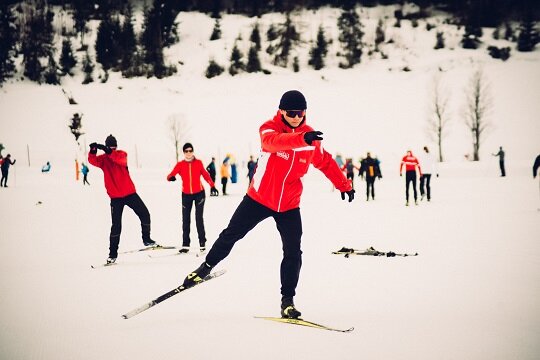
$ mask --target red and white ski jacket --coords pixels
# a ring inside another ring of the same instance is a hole
[[[88,159],[89,163],[103,170],[105,187],[108,194],[111,198],[121,198],[132,194],[136,192],[136,190],[129,173],[127,165],[127,154],[125,151],[113,149],[112,153],[99,155],[88,153]]]
[[[200,192],[204,190],[200,179],[201,175],[211,187],[215,186],[214,182],[211,179],[201,160],[195,159],[189,162],[185,160],[178,162],[173,169],[167,176],[168,179],[177,175],[180,175],[182,182],[182,192],[186,194],[192,194]]]
[[[350,191],[352,187],[351,183],[344,175],[331,155],[323,149],[320,141],[315,141],[309,146],[304,140],[304,133],[314,130],[304,122],[296,128],[291,128],[285,124],[279,111],[274,118],[264,123],[259,129],[261,141],[261,151],[254,177],[249,187],[247,194],[252,199],[277,212],[284,212],[299,207],[303,187],[301,179],[307,172],[311,163],[322,172],[334,185],[340,191]]]
[[[416,165],[418,168],[419,174],[421,177],[422,173],[418,159],[414,156],[413,157],[412,153],[409,155],[407,155],[403,157],[400,165],[400,175],[402,172],[403,165],[405,165],[406,172],[407,171],[415,171]]]

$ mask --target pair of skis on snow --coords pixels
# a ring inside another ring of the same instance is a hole
[[[205,277],[199,284],[189,287],[185,287],[181,285],[169,291],[133,310],[123,315],[121,318],[128,319],[147,310],[156,305],[168,299],[173,296],[206,282],[225,274],[226,270],[219,270],[221,271],[214,272]],[[354,330],[353,327],[346,329],[339,329],[319,324],[299,318],[295,319],[272,317],[256,317],[254,318],[273,321],[288,324],[303,326],[324,330],[339,332],[350,332]]]
[[[395,257],[399,257],[418,256],[418,253],[396,253],[392,251],[386,252],[382,252],[377,250],[372,247],[370,247],[365,250],[358,250],[344,247],[339,250],[332,252],[332,254],[344,255],[347,259],[351,255],[359,255],[376,256]]]
[[[145,252],[158,250],[162,250],[177,249],[177,247],[172,246],[168,246],[156,245],[154,246],[150,246],[143,248],[137,249],[121,252],[118,254],[129,254],[141,252]],[[116,262],[112,263],[105,263],[101,264],[91,265],[91,268],[96,269],[96,268],[105,267],[116,265]],[[169,254],[172,255],[176,255],[174,254]]]

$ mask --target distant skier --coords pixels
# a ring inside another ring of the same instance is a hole
[[[253,156],[251,155],[250,155],[249,160],[247,164],[248,173],[247,176],[249,180],[250,185],[254,176],[257,163],[253,160]]]
[[[107,260],[108,264],[115,262],[118,256],[118,250],[122,226],[122,215],[124,206],[130,207],[139,218],[141,225],[142,238],[144,246],[158,246],[150,237],[151,220],[149,211],[142,200],[137,193],[133,182],[130,176],[127,164],[127,153],[122,150],[117,150],[117,141],[114,136],[110,135],[105,139],[105,145],[95,143],[91,143],[88,158],[89,163],[97,167],[101,168],[104,174],[104,182],[107,193],[111,199],[110,203],[112,224],[110,234],[110,241],[109,256]],[[98,149],[105,152],[101,155],[96,155]]]
[[[202,281],[218,263],[227,257],[235,243],[242,238],[259,223],[267,218],[272,217],[275,221],[282,240],[283,254],[280,271],[281,279],[281,316],[287,318],[298,318],[301,314],[296,308],[293,301],[302,263],[300,246],[302,231],[302,224],[299,205],[302,192],[301,178],[307,173],[310,163],[322,171],[341,193],[341,199],[348,197],[349,203],[354,197],[354,191],[350,183],[345,177],[332,157],[321,145],[322,132],[316,131],[306,124],[306,100],[300,92],[293,90],[282,95],[277,114],[260,127],[261,150],[255,175],[246,195],[235,211],[227,227],[221,233],[201,265],[186,277],[183,286],[190,287]]]
[[[430,183],[432,174],[435,173],[438,178],[439,175],[436,168],[436,161],[432,154],[429,151],[428,146],[423,146],[424,153],[420,157],[420,162],[422,165],[423,173],[420,178],[420,189],[421,199],[422,201],[427,194],[427,201],[430,201],[431,197],[431,190]]]
[[[89,171],[90,171],[87,165],[83,162],[82,164],[81,171],[82,175],[83,173],[83,186],[87,184],[90,185],[87,178]]]
[[[223,161],[222,166],[221,164],[220,172],[222,188],[222,194],[224,195],[228,195],[226,191],[227,184],[230,177],[229,167],[228,160],[229,162],[229,157],[227,156]]]
[[[538,155],[535,160],[534,164],[533,165],[533,178],[536,178],[538,171],[538,170],[540,166],[540,155]],[[539,178],[540,180],[540,177]]]
[[[207,165],[206,170],[209,173],[210,177],[215,184],[216,180],[216,172],[215,159],[213,156],[211,162]],[[212,197],[212,194],[211,195]]]
[[[167,176],[167,181],[176,181],[176,175],[180,175],[182,182],[182,230],[183,234],[182,247],[179,252],[184,253],[189,252],[190,246],[190,237],[191,211],[194,203],[195,205],[195,210],[196,226],[198,234],[200,249],[201,253],[206,250],[206,238],[203,217],[204,206],[206,197],[204,188],[201,182],[201,175],[211,187],[210,192],[212,196],[217,196],[218,192],[209,174],[205,169],[201,160],[195,158],[193,150],[193,146],[190,142],[183,145],[184,160],[177,163],[173,169]]]
[[[351,183],[354,189],[354,171],[360,169],[352,163],[352,158],[346,158],[346,162],[345,163],[341,168],[341,170],[345,172],[346,176],[347,179],[351,180]]]
[[[7,154],[5,158],[3,159],[1,164],[0,167],[2,176],[0,180],[0,187],[8,187],[7,183],[9,172],[9,170],[10,166],[15,164],[16,160],[11,161],[11,154]]]
[[[499,151],[495,154],[491,154],[494,156],[498,156],[499,158],[499,164],[501,173],[500,177],[504,177],[506,176],[505,169],[505,153],[501,145],[499,149]]]
[[[41,170],[43,174],[44,173],[48,173],[50,171],[51,167],[51,165],[49,161],[47,161],[47,163],[43,166]]]
[[[382,176],[378,159],[372,158],[370,152],[368,152],[365,158],[361,161],[361,164],[359,172],[359,176],[363,179],[365,175],[366,185],[366,200],[369,201],[370,193],[373,201],[375,194],[374,185],[376,178],[382,179]]]
[[[402,176],[402,171],[404,164],[406,171],[406,206],[409,206],[409,187],[411,183],[413,187],[415,204],[418,204],[417,200],[416,179],[416,168],[418,168],[419,175],[422,176],[422,171],[418,159],[413,155],[411,150],[408,150],[406,155],[402,159],[400,166],[400,176]]]

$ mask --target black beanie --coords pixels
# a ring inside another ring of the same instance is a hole
[[[115,137],[112,134],[108,136],[105,141],[105,145],[108,147],[117,147],[117,141]]]
[[[281,98],[279,106],[279,109],[286,110],[303,110],[307,109],[307,105],[306,100],[303,94],[296,90],[291,90],[284,93]]]
[[[190,149],[190,147],[193,151],[193,147],[192,144],[188,142],[189,143],[185,143],[183,146],[182,150],[185,151],[186,149]]]

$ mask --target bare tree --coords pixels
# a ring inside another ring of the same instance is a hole
[[[182,145],[183,139],[186,138],[189,131],[189,125],[183,114],[176,113],[178,114],[171,114],[168,118],[170,134],[172,140],[175,148],[175,154],[177,163],[179,161]]]
[[[492,102],[488,84],[480,68],[474,72],[466,89],[467,101],[465,111],[465,120],[466,124],[470,130],[473,138],[473,161],[480,161],[479,152],[484,133],[489,128],[490,124],[488,116],[492,105]]]
[[[428,118],[427,131],[428,136],[437,143],[439,154],[439,162],[444,162],[442,146],[443,139],[447,133],[447,129],[450,119],[448,108],[449,95],[447,89],[442,87],[440,76],[436,75],[434,78],[433,84],[431,104],[431,113]]]

